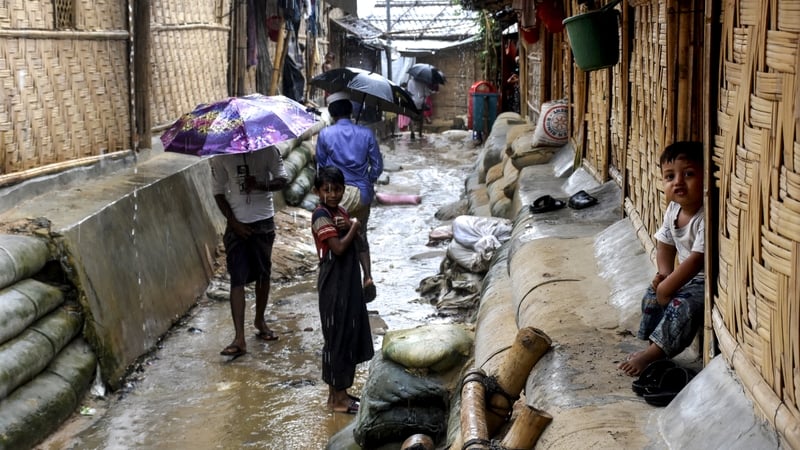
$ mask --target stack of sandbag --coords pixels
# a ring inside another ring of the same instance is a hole
[[[83,317],[76,304],[68,304],[61,289],[33,278],[45,265],[49,257],[48,245],[36,238],[14,235],[0,235],[0,434],[0,448],[30,448],[58,428],[65,419],[76,409],[94,377],[97,357],[80,335],[83,325]]]
[[[448,258],[452,259],[460,266],[474,273],[483,273],[487,271],[491,260],[496,250],[511,237],[512,225],[511,221],[507,219],[494,217],[482,217],[465,215],[455,218],[452,225],[453,229],[453,239],[448,246],[447,253]]]
[[[514,217],[514,211],[512,211],[512,201],[519,176],[519,169],[515,167],[508,153],[504,151],[501,161],[487,171],[486,177],[486,181],[490,210],[492,216],[510,219]],[[525,125],[519,125],[509,129],[509,139],[517,136],[529,128]]]
[[[518,113],[510,112],[504,112],[497,117],[477,159],[474,172],[466,179],[466,194],[469,201],[469,214],[477,216],[488,216],[493,215],[491,205],[490,196],[487,186],[487,173],[489,169],[503,161],[507,145],[507,134],[511,128],[527,123]]]
[[[296,146],[290,149],[283,158],[289,181],[288,185],[283,191],[284,198],[287,204],[291,206],[298,206],[302,204],[307,194],[312,190],[315,173],[313,158],[314,149],[311,141],[303,141]]]
[[[463,364],[470,357],[474,335],[461,324],[435,324],[404,330],[390,331],[385,335],[381,352],[375,355],[370,364],[369,377],[361,393],[361,402],[352,435],[361,448],[378,448],[385,444],[401,443],[413,434],[425,434],[440,444],[445,437],[449,412],[449,386],[453,385]]]

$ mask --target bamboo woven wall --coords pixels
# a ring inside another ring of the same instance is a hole
[[[589,94],[587,100],[588,104],[586,114],[587,130],[584,157],[586,162],[594,172],[595,177],[601,182],[607,181],[608,175],[610,141],[609,137],[610,123],[610,115],[612,106],[611,87],[612,78],[610,69],[603,69],[590,73],[588,85]]]
[[[650,236],[656,231],[663,218],[663,209],[666,205],[658,164],[658,157],[664,146],[667,128],[664,118],[672,113],[668,111],[666,74],[667,68],[667,28],[665,18],[666,4],[657,2],[634,3],[632,28],[633,42],[628,73],[629,80],[630,112],[626,161],[629,189],[627,198],[629,215],[631,208],[636,212],[646,235],[645,241],[652,253],[653,248]]]
[[[0,175],[16,173],[24,170],[130,148],[129,89],[127,78],[128,62],[127,2],[123,0],[109,1],[74,1],[70,26],[57,30],[52,0],[12,0],[0,2],[0,126]]]
[[[152,120],[156,128],[170,125],[182,114],[191,110],[199,104],[222,99],[228,96],[227,87],[231,0],[217,0],[209,2],[201,2],[189,0],[155,0],[151,8],[152,19],[151,26],[152,37],[151,60],[153,65],[151,90]]]
[[[800,64],[800,3],[796,0],[736,0],[725,4],[730,8],[723,12],[720,63],[719,96],[717,106],[717,127],[712,158],[720,169],[713,174],[720,193],[717,295],[713,299],[713,324],[723,354],[736,371],[764,417],[773,423],[791,448],[800,448],[800,279],[800,127],[800,81],[796,75]]]

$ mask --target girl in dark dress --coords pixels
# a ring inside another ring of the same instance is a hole
[[[362,289],[360,267],[356,243],[360,223],[355,219],[351,219],[344,208],[338,206],[345,191],[344,176],[337,167],[323,167],[318,170],[314,185],[321,202],[312,215],[312,231],[320,260],[317,287],[319,299],[319,309],[324,340],[322,368],[322,378],[330,386],[327,406],[336,412],[357,413],[359,405],[357,398],[348,394],[347,390],[353,383],[357,364],[371,359],[374,353],[368,315]]]

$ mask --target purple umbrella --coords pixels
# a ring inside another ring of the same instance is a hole
[[[297,137],[316,123],[316,117],[307,111],[303,105],[283,96],[265,96],[261,94],[253,94],[243,97],[232,97],[213,103],[199,105],[192,111],[179,118],[160,138],[166,151],[202,156],[215,154],[244,153],[262,149],[283,141]]]

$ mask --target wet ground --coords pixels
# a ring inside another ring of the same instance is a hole
[[[161,449],[193,448],[212,449],[244,448],[302,450],[324,448],[330,436],[347,426],[355,416],[331,412],[326,409],[327,386],[320,380],[321,336],[315,289],[316,274],[312,272],[287,282],[273,284],[268,313],[269,325],[281,336],[278,341],[262,342],[252,335],[253,298],[249,295],[246,322],[249,333],[247,355],[230,362],[218,353],[232,339],[232,326],[228,301],[218,299],[213,291],[225,292],[224,275],[215,279],[209,296],[202,299],[162,340],[158,349],[146,357],[120,390],[97,398],[99,386],[85,400],[80,412],[38,448],[43,449],[123,449],[134,448]],[[389,184],[377,186],[377,191],[422,195],[420,205],[373,206],[369,232],[373,258],[373,275],[378,287],[378,298],[369,305],[376,350],[380,348],[381,336],[388,329],[404,329],[426,323],[449,322],[451,318],[439,316],[433,306],[420,299],[416,289],[423,278],[437,274],[445,252],[445,246],[427,247],[429,231],[443,224],[433,217],[439,208],[458,200],[477,151],[471,144],[467,132],[450,132],[443,134],[429,134],[412,142],[407,132],[382,143]],[[293,235],[286,239],[306,238],[313,258],[313,246],[308,221],[311,214],[299,209],[292,216]],[[357,395],[366,378],[368,366],[359,367],[353,392]]]

